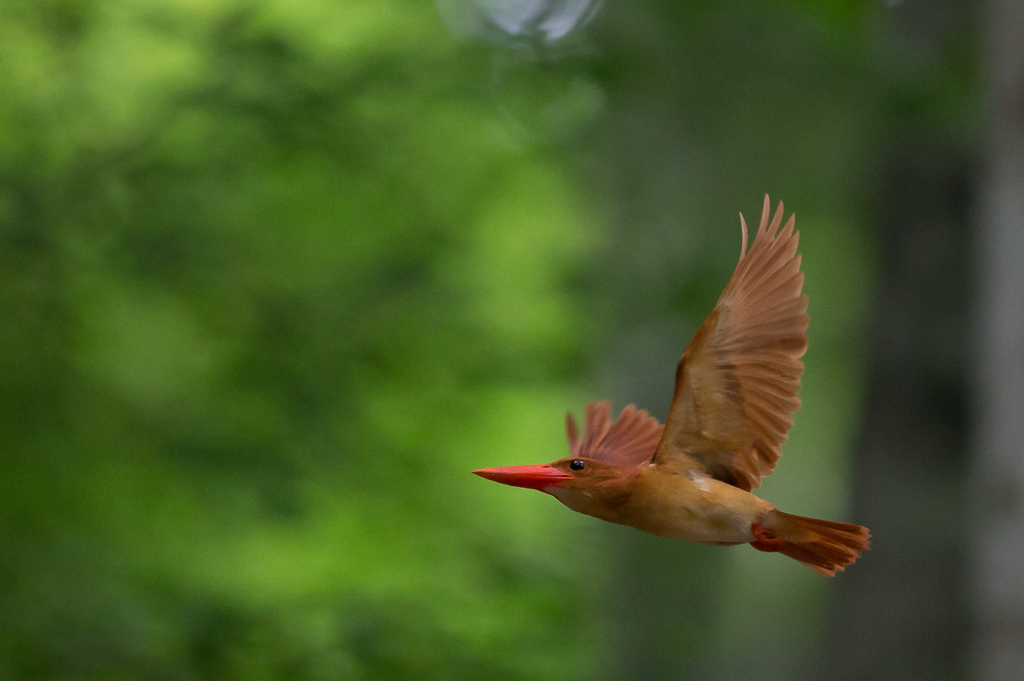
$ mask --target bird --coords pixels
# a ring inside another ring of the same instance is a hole
[[[870,545],[869,529],[855,524],[822,520],[785,513],[751,492],[775,469],[800,401],[797,395],[804,366],[800,359],[807,349],[807,305],[794,215],[781,227],[784,207],[781,201],[769,222],[771,203],[766,193],[760,223],[748,250],[748,225],[740,212],[742,238],[739,260],[715,306],[691,339],[677,365],[672,400],[665,423],[629,403],[613,422],[609,401],[591,402],[586,406],[582,439],[572,413],[565,414],[569,456],[548,464],[483,468],[472,473],[499,483],[546,492],[574,511],[659,536],[718,546],[748,544],[763,552],[779,552],[830,578],[856,560]]]

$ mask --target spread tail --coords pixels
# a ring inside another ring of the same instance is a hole
[[[774,509],[763,518],[762,524],[754,524],[755,540],[752,545],[762,551],[778,551],[827,576],[832,576],[856,560],[861,552],[868,549],[870,535],[867,528],[853,524],[828,521],[789,514]]]

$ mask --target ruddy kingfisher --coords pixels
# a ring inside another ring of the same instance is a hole
[[[575,511],[665,537],[723,546],[747,543],[762,551],[780,552],[829,577],[854,562],[869,545],[869,531],[861,526],[787,514],[752,493],[763,477],[772,474],[800,403],[797,397],[807,345],[807,297],[801,293],[804,278],[793,215],[780,230],[784,210],[781,201],[769,224],[770,202],[766,194],[760,224],[748,251],[748,228],[741,213],[742,243],[739,261],[717,303],[684,350],[676,371],[674,393],[665,425],[630,403],[613,423],[609,401],[587,404],[582,440],[572,413],[565,415],[570,456],[548,464],[480,469],[472,472],[495,482],[544,491]]]

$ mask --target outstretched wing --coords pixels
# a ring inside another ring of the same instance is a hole
[[[799,359],[807,349],[807,297],[801,294],[803,281],[793,216],[779,232],[784,205],[780,202],[769,226],[770,201],[766,194],[760,226],[747,252],[747,225],[740,214],[743,235],[740,259],[717,304],[685,349],[677,369],[673,402],[654,461],[658,465],[696,464],[712,476],[748,491],[759,486],[762,477],[772,473],[800,402],[797,395],[804,366]]]
[[[580,441],[578,428],[571,413],[566,413],[566,428],[571,456],[594,459],[622,467],[639,465],[650,461],[661,438],[663,427],[655,417],[649,416],[646,410],[638,409],[632,404],[627,405],[613,424],[611,420],[610,401],[590,402],[585,409],[584,438]]]

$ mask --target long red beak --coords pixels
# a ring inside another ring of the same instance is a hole
[[[551,487],[558,487],[565,481],[574,477],[550,465],[529,465],[480,469],[473,471],[473,473],[490,480],[504,484],[526,488],[541,490]]]

